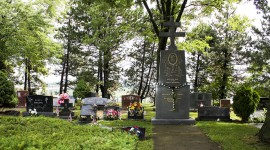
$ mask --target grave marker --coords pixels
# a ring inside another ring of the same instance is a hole
[[[31,96],[27,96],[26,107],[26,112],[23,112],[23,116],[29,116],[29,112],[30,108],[32,110],[36,109],[37,113],[37,115],[54,116],[55,114],[53,112],[53,97],[51,96],[35,95],[29,95]]]
[[[185,53],[183,50],[177,50],[175,43],[175,37],[184,37],[186,33],[182,32],[176,32],[176,28],[180,26],[180,23],[175,23],[173,17],[171,17],[169,22],[164,23],[164,25],[170,28],[168,33],[161,32],[159,37],[170,37],[170,41],[171,43],[168,49],[161,51],[160,62],[158,85],[156,87],[156,117],[152,119],[152,124],[195,124],[195,120],[189,118],[189,108],[190,88],[186,81]]]

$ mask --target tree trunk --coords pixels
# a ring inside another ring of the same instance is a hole
[[[225,56],[222,69],[223,73],[222,71],[222,79],[220,89],[220,97],[218,98],[222,99],[225,99],[227,94],[227,90],[226,87],[227,89],[228,79],[228,74],[229,70],[228,66],[229,62],[230,57],[229,59],[228,49],[226,49],[228,48],[224,49],[224,58]]]
[[[108,94],[109,82],[109,75],[110,73],[109,62],[111,58],[111,54],[109,49],[106,49],[104,52],[104,60],[103,58],[104,63],[103,61],[104,66],[103,71],[104,76],[103,83],[104,81],[103,86],[102,97],[107,98]]]
[[[199,87],[198,83],[199,69],[200,64],[199,61],[200,63],[200,58],[201,54],[202,53],[198,52],[197,53],[196,67],[195,74],[194,88],[194,92],[198,92],[198,85]]]
[[[28,79],[27,77],[28,81],[28,91],[31,96],[33,94],[31,88],[31,81],[30,76],[31,66],[30,61],[28,58],[27,67],[27,71],[28,77],[27,75]]]
[[[137,95],[140,95],[142,101],[142,94],[141,96],[142,91],[142,88],[144,79],[144,75],[145,65],[144,67],[145,61],[145,55],[146,47],[146,43],[144,40],[143,49],[143,55],[141,69],[141,73],[139,86],[138,90]]]
[[[259,137],[261,141],[266,142],[270,144],[270,102],[268,102],[267,112],[266,114],[266,118],[264,123],[262,127],[259,132]]]
[[[28,71],[27,67],[28,69],[28,60],[26,57],[25,62],[25,71],[24,75],[25,73],[24,78],[24,89],[26,92],[27,88],[27,82],[28,76],[27,78],[28,74],[27,71]]]
[[[62,68],[61,77],[60,84],[59,95],[63,93],[63,80],[65,72],[65,67],[66,61],[64,56],[63,61]]]
[[[69,64],[69,57],[71,49],[71,42],[70,38],[71,30],[70,20],[69,18],[68,29],[69,27],[68,32],[68,39],[67,48],[66,59],[65,78],[64,93],[67,93],[68,81]]]

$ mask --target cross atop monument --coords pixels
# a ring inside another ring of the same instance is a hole
[[[171,15],[170,20],[169,22],[165,22],[162,24],[166,27],[169,27],[169,32],[160,32],[159,35],[161,37],[170,37],[170,41],[171,43],[168,49],[169,50],[177,50],[177,48],[175,44],[175,37],[185,37],[185,32],[176,32],[176,28],[179,27],[180,27],[180,22],[174,22],[174,17],[172,16]]]

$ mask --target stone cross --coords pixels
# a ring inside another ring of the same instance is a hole
[[[159,35],[161,37],[170,37],[170,41],[171,43],[168,49],[169,50],[177,50],[177,48],[175,44],[175,37],[185,37],[185,32],[176,32],[176,28],[179,27],[180,27],[180,22],[174,22],[174,17],[172,16],[171,15],[170,20],[169,22],[165,22],[162,24],[166,27],[169,27],[169,32],[160,32]]]

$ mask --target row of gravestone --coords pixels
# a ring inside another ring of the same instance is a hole
[[[87,98],[82,101],[81,111],[80,115],[80,119],[88,121],[92,119],[96,116],[96,111],[101,107],[105,108],[104,111],[104,116],[112,117],[110,119],[116,118],[120,118],[120,112],[119,107],[109,108],[111,107],[104,107],[107,102],[107,98],[90,97],[92,98]],[[207,94],[199,93],[195,93],[191,99],[198,99],[197,104],[202,104],[203,102],[204,107],[197,106],[198,112],[198,119],[204,119],[208,118],[210,119],[225,118],[229,118],[229,109],[216,107],[211,106],[211,95],[206,93]],[[27,108],[26,112],[23,112],[23,116],[27,116],[31,115],[30,110],[36,110],[38,115],[53,116],[57,114],[53,112],[52,96],[33,95],[27,97]],[[61,105],[62,109],[59,113],[59,118],[67,118],[71,117],[74,118],[74,113],[68,109],[74,105],[67,100]],[[128,105],[128,119],[144,119],[143,111],[143,107],[139,109],[132,109]],[[139,103],[139,98],[136,97],[131,99],[129,95],[129,103],[135,103],[133,102]],[[126,106],[122,107],[125,108]],[[125,101],[125,99],[122,100]]]
[[[53,97],[51,96],[35,95],[29,95],[31,96],[27,96],[26,105],[26,110],[27,111],[23,112],[23,116],[29,116],[34,114],[35,115],[54,116],[58,116],[59,118],[68,119],[68,118],[73,119],[77,117],[73,114],[75,113],[70,110],[70,108],[74,106],[72,102],[71,104],[68,99],[65,99],[63,104],[62,102],[60,106],[60,111],[58,107],[57,107],[55,112],[53,112]],[[120,108],[117,106],[107,106],[108,100],[107,98],[91,97],[90,98],[86,98],[82,100],[82,104],[80,110],[80,116],[79,121],[84,122],[89,122],[93,120],[93,119],[97,119],[97,110],[103,110],[104,114],[104,119],[112,120],[119,119],[120,117]],[[143,119],[144,117],[144,113],[143,107],[141,107],[139,103],[137,105],[137,101],[133,101],[136,103],[136,107],[128,107],[128,119]]]

